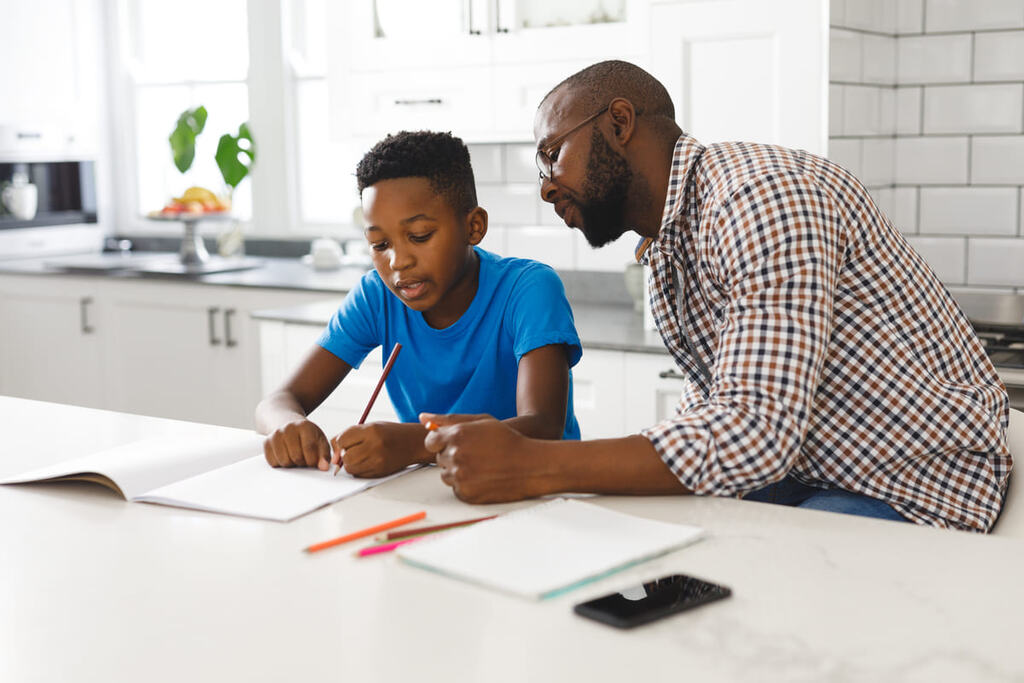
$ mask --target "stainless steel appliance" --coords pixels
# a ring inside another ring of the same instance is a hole
[[[974,327],[996,369],[1007,388],[1011,406],[1024,411],[1024,295],[971,292],[957,294],[955,297]]]

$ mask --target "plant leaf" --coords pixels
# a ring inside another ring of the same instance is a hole
[[[195,139],[203,131],[207,118],[207,112],[203,105],[191,110],[185,110],[179,117],[175,127],[169,137],[174,163],[178,170],[183,173],[187,171],[193,162],[195,154]]]
[[[216,162],[226,183],[234,189],[247,175],[255,160],[256,152],[254,141],[247,123],[242,123],[239,128],[237,137],[226,133],[220,137],[215,157]]]

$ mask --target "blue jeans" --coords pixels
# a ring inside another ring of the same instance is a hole
[[[803,484],[790,475],[780,481],[749,493],[743,496],[744,500],[779,504],[802,508],[841,513],[897,521],[907,521],[886,503],[878,499],[840,489],[821,489]]]

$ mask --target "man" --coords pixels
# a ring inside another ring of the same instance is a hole
[[[964,315],[924,261],[912,250],[852,175],[829,161],[801,151],[748,143],[700,144],[677,127],[669,94],[655,78],[632,64],[614,61],[595,64],[563,81],[541,102],[534,124],[542,196],[569,226],[580,229],[594,247],[606,244],[630,229],[642,236],[637,257],[650,265],[653,315],[666,346],[689,380],[676,415],[631,437],[581,442],[545,442],[527,439],[482,416],[421,416],[441,426],[426,438],[427,449],[437,453],[443,479],[464,501],[495,502],[569,491],[629,494],[689,493],[730,496],[985,532],[998,517],[1012,462],[1004,439],[1009,417],[1006,392]]]

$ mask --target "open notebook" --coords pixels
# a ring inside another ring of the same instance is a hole
[[[342,472],[336,477],[327,472],[306,468],[270,468],[262,454],[263,437],[253,432],[234,430],[229,433],[211,436],[182,438],[165,437],[145,439],[41,468],[1,480],[0,484],[69,480],[83,480],[102,484],[115,490],[128,501],[153,503],[286,522],[411,470],[405,470],[385,478],[359,479]]]
[[[692,543],[704,534],[701,528],[651,520],[613,511],[597,505],[573,499],[558,499],[403,546],[396,551],[401,559],[414,565],[491,588],[537,599],[551,597],[616,571]]]

